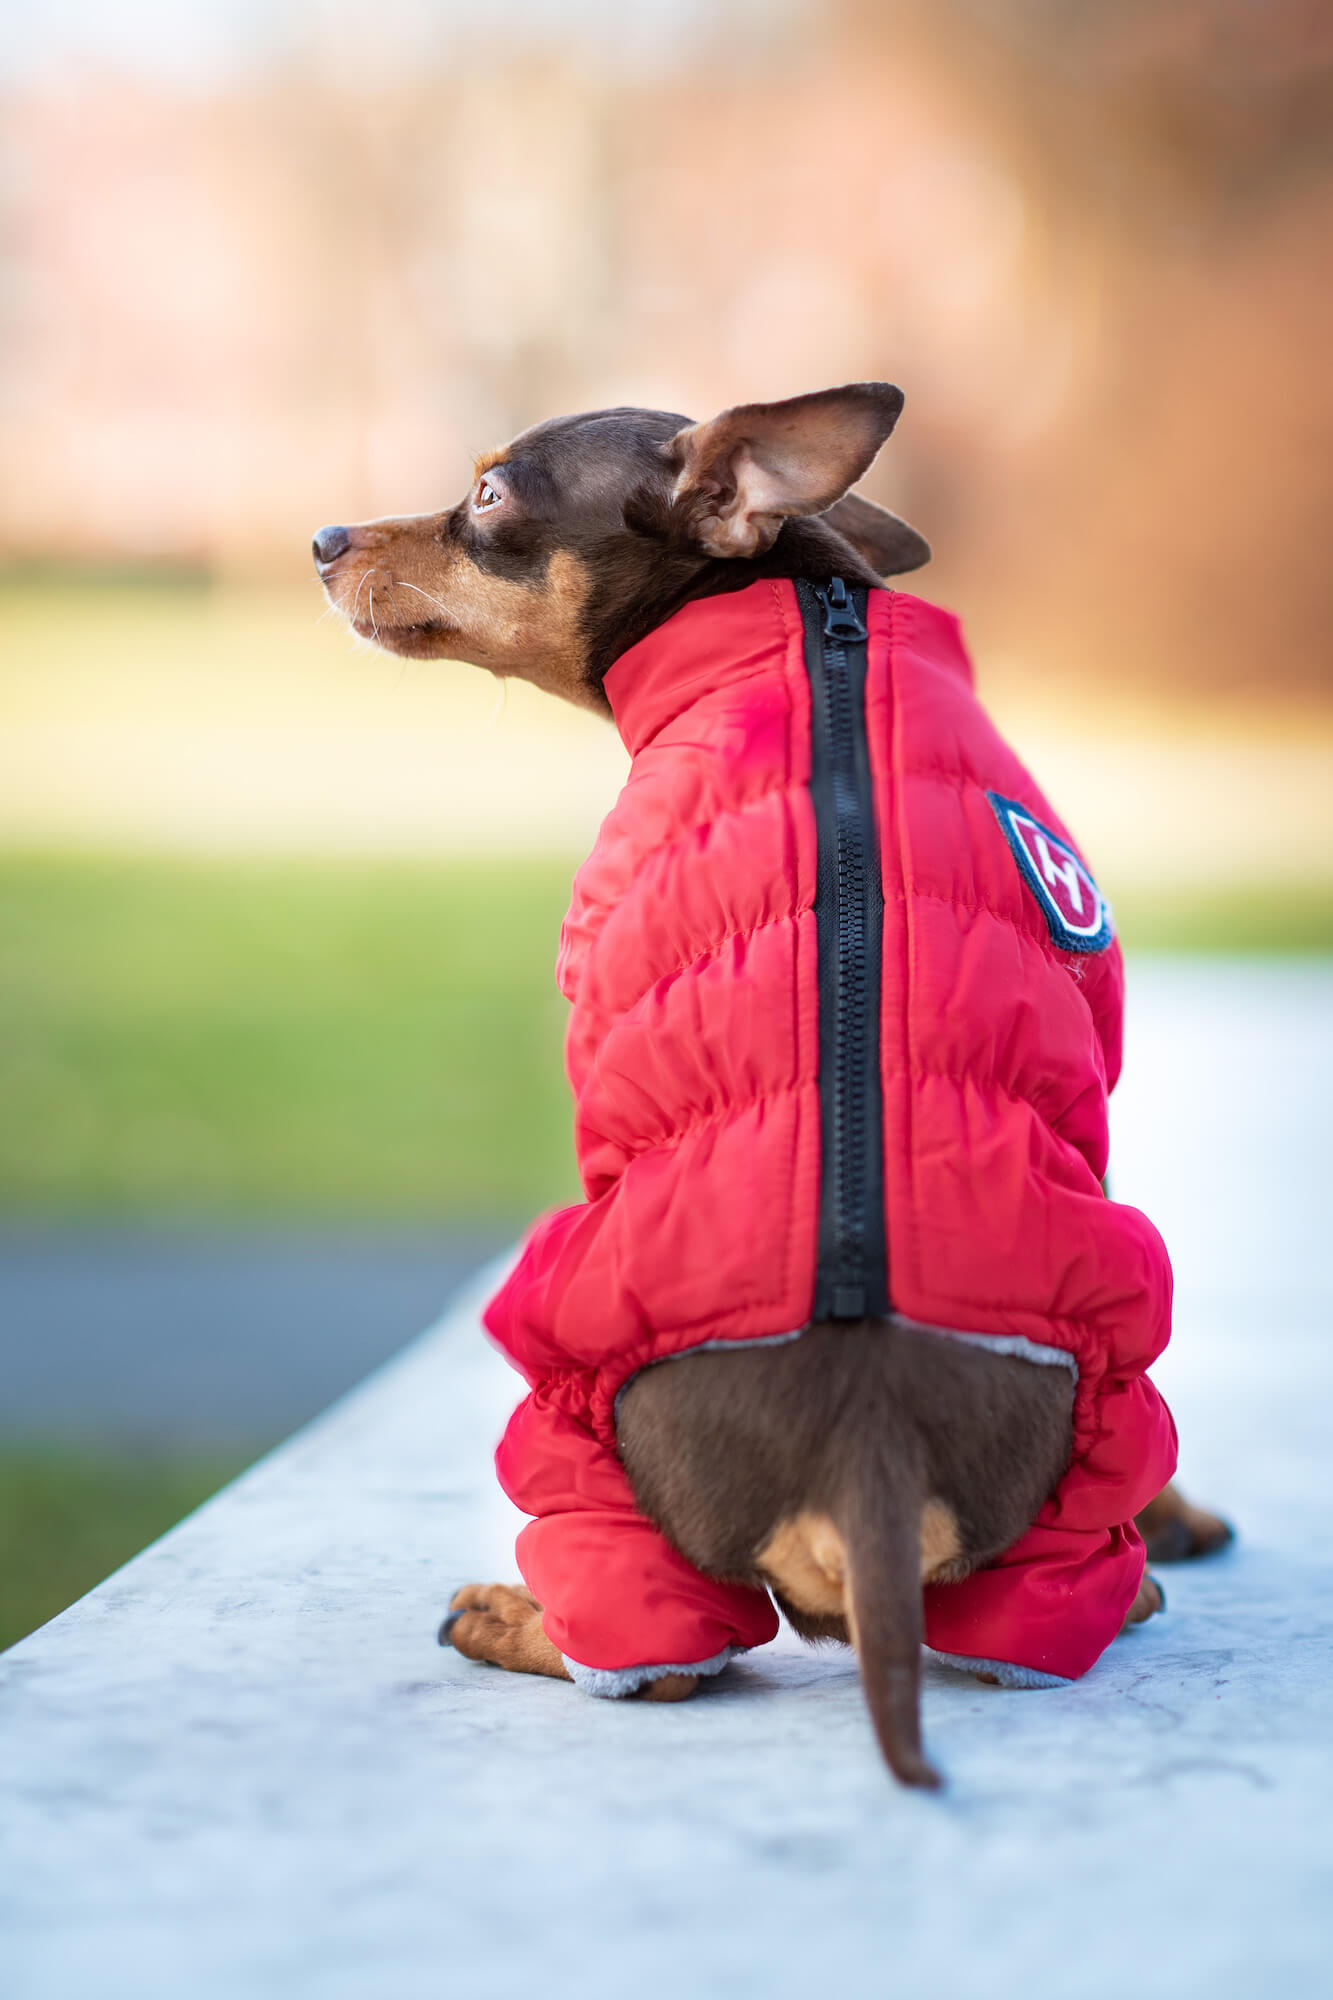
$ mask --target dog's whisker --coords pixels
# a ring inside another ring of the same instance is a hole
[[[442,601],[429,592],[404,579],[393,579],[393,588],[407,588],[422,596],[433,605],[448,619],[449,615],[448,610]]]
[[[369,588],[368,597],[369,615],[375,642],[379,643],[378,629],[375,617],[373,584]]]
[[[496,676],[497,685],[496,698],[487,720],[480,733],[484,735],[489,735],[506,709],[508,682],[505,676]]]

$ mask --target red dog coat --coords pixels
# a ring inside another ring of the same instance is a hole
[[[951,1655],[1010,1666],[1026,1679],[1082,1675],[1122,1625],[1145,1561],[1131,1519],[1173,1472],[1175,1429],[1145,1370],[1168,1339],[1172,1274],[1162,1240],[1143,1214],[1105,1198],[1108,1094],[1120,1065],[1122,966],[1107,906],[1061,824],[977,702],[955,619],[909,595],[769,581],[688,605],[614,663],[605,689],[633,762],[629,778],[575,884],[556,975],[572,1007],[566,1049],[585,1202],[542,1218],[487,1314],[487,1327],[532,1385],[496,1455],[501,1485],[534,1520],[518,1537],[519,1564],[578,1680],[618,1694],[667,1666],[714,1666],[777,1631],[767,1594],[702,1576],[638,1513],[614,1443],[616,1392],[639,1368],[703,1344],[789,1336],[816,1318],[885,1313],[1077,1368],[1073,1463],[1031,1529],[991,1567],[925,1593],[928,1644]]]

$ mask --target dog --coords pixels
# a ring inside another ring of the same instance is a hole
[[[1153,1561],[1208,1554],[1232,1533],[1170,1485],[1175,1434],[1142,1369],[1165,1337],[1165,1256],[1143,1219],[1102,1200],[1097,1138],[1076,1137],[1077,1160],[1056,1167],[1051,1200],[1150,1268],[1139,1351],[1110,1363],[1100,1349],[1120,1335],[1048,1329],[1042,1311],[974,1312],[967,1327],[899,1309],[899,1260],[886,1247],[905,1225],[883,1185],[884,1082],[874,1053],[905,1002],[883,983],[878,932],[917,891],[878,881],[884,820],[896,809],[884,775],[868,777],[880,664],[892,655],[987,744],[980,708],[919,651],[953,646],[940,617],[883,587],[930,557],[917,530],[853,492],[895,425],[903,398],[892,384],[866,383],[730,410],[703,424],[666,412],[620,408],[543,422],[478,461],[466,496],[445,512],[320,529],[312,553],[329,599],[361,636],[407,658],[466,660],[617,720],[667,675],[699,727],[647,731],[648,815],[701,754],[721,784],[764,755],[778,682],[809,719],[781,724],[810,767],[782,796],[805,832],[783,936],[818,938],[818,1048],[806,1033],[800,1197],[782,1231],[806,1245],[789,1294],[764,1317],[734,1313],[734,1259],[787,1256],[772,1231],[787,1188],[743,1215],[749,1172],[703,1168],[656,1211],[704,1231],[710,1254],[651,1281],[690,1286],[692,1315],[670,1325],[595,1235],[622,1179],[680,1161],[700,1121],[679,1119],[653,1151],[631,1132],[611,1169],[598,1111],[579,1103],[587,1205],[538,1232],[488,1322],[535,1386],[500,1448],[501,1479],[536,1521],[519,1541],[528,1586],[468,1585],[456,1592],[439,1636],[468,1658],[652,1700],[680,1700],[738,1649],[772,1635],[770,1594],[802,1637],[855,1645],[872,1722],[888,1767],[908,1785],[939,1783],[920,1742],[919,1689],[922,1638],[983,1678],[1046,1682],[1080,1673],[1112,1635],[1165,1605],[1127,1520],[1135,1514]],[[1108,905],[1031,785],[1022,799],[986,792],[997,826],[968,792],[993,904],[983,915],[1078,1033],[1092,1126],[1104,1132],[1104,1088],[1089,1017],[1109,1048],[1119,968]],[[1096,1427],[1094,1384],[1135,1404],[1112,1484],[1126,1511],[1079,1528],[1079,1470]],[[676,902],[714,894],[708,819],[685,827],[682,893],[651,905],[649,929],[675,922]],[[600,1033],[625,1033],[623,1018],[580,1028],[591,1002],[574,973],[571,1066],[595,1097]],[[566,925],[567,956],[627,906],[598,887],[597,870]],[[1056,1590],[1022,1593],[1037,1571],[1089,1610],[1077,1644],[1042,1624]],[[743,963],[717,1048],[702,1051],[725,1069],[761,976]],[[745,699],[713,707],[706,637],[719,633]],[[587,1342],[616,1289],[635,1292],[628,1335]],[[932,1155],[927,1166],[978,1217],[967,1164]],[[680,827],[658,837],[639,828],[634,894]],[[569,1335],[536,1323],[555,1295],[584,1300]],[[695,1054],[663,1011],[656,1041],[687,1069]],[[660,1106],[621,1077],[653,1138]],[[749,895],[765,866],[748,850],[734,877]],[[709,1041],[705,1010],[696,1005],[687,1034]],[[737,920],[729,934],[735,961],[749,935]],[[986,1005],[1007,1008],[1003,981]]]

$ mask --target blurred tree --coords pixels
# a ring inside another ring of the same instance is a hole
[[[834,0],[714,15],[666,0],[655,12],[660,60],[595,4],[560,22],[547,10],[409,42],[411,61],[388,63],[351,6],[298,11],[253,70],[208,88],[87,70],[56,83],[10,81],[0,127],[0,548],[17,557],[165,557],[304,578],[307,534],[319,520],[450,503],[476,451],[559,408],[652,401],[690,413],[856,375],[893,375],[910,407],[871,489],[919,520],[938,550],[928,587],[966,610],[982,651],[1054,677],[1111,677],[1141,687],[1327,693],[1333,590],[1321,540],[1332,490],[1333,17],[1303,0],[1132,0],[1112,10],[1081,0]]]

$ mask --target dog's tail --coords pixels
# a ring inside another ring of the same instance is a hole
[[[920,1686],[923,1628],[920,1527],[922,1503],[920,1489],[901,1464],[890,1468],[881,1461],[852,1480],[841,1512],[847,1564],[846,1590],[849,1624],[858,1656],[865,1696],[879,1745],[891,1770],[906,1785],[936,1789],[943,1780],[923,1755],[920,1722]]]

